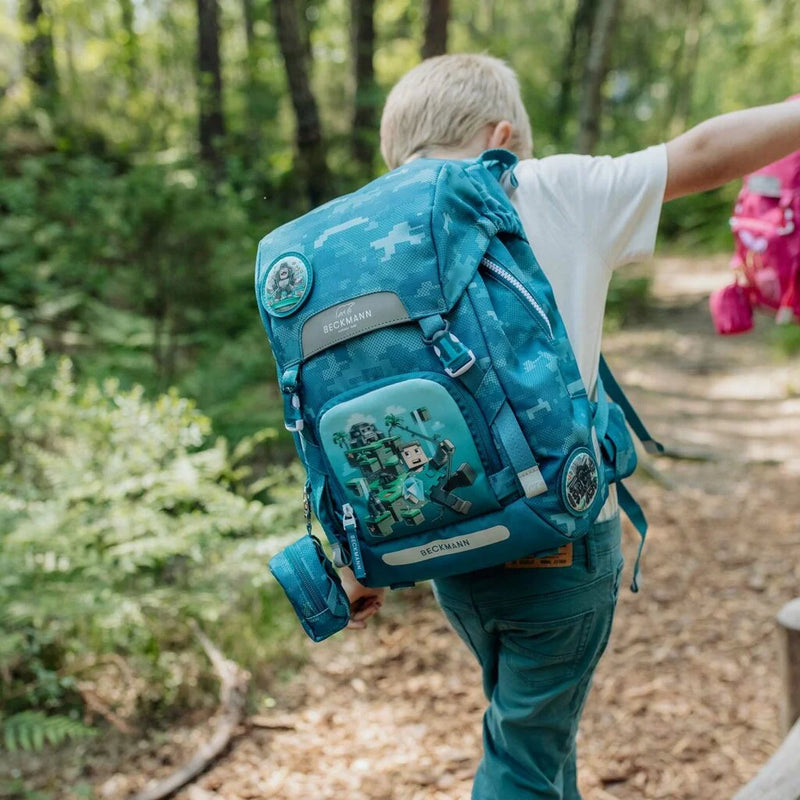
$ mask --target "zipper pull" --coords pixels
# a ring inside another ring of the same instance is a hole
[[[360,544],[358,537],[357,522],[352,505],[346,502],[342,507],[342,524],[347,538],[350,551],[351,561],[351,567],[357,580],[363,579],[366,575]]]

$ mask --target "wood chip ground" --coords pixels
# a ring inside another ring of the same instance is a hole
[[[652,523],[644,558],[641,594],[623,589],[609,649],[598,670],[579,736],[581,785],[585,800],[705,800],[730,797],[751,778],[780,742],[778,711],[780,695],[774,615],[784,602],[800,595],[800,359],[777,360],[767,319],[748,337],[716,338],[705,307],[708,290],[727,281],[725,260],[695,261],[663,258],[656,263],[656,307],[643,324],[606,336],[605,353],[656,436],[691,458],[653,462],[659,482],[640,472],[629,484]],[[437,611],[427,586],[394,595],[378,620],[364,632],[339,636],[323,645],[309,645],[310,663],[282,687],[275,708],[259,715],[208,773],[176,796],[181,800],[327,800],[466,800],[481,750],[480,726],[484,703],[473,659]],[[174,768],[210,728],[187,727],[121,752],[90,781],[98,798],[116,800]],[[635,531],[625,526],[626,582],[638,544]]]

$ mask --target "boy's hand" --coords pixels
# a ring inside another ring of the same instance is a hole
[[[348,629],[364,629],[368,618],[377,613],[382,606],[385,594],[385,588],[377,588],[366,587],[359,583],[350,568],[344,567],[339,570],[339,576],[350,603],[351,618],[347,626]]]

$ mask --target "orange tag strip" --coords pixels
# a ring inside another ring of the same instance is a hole
[[[526,557],[504,564],[508,568],[516,569],[523,568],[553,568],[568,567],[572,565],[573,561],[573,547],[572,543],[568,543],[557,550],[556,552],[549,555],[537,557],[531,556]]]

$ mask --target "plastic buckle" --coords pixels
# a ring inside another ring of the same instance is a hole
[[[296,394],[299,381],[299,364],[286,369],[279,378],[279,383],[281,390],[284,394]]]
[[[350,565],[350,560],[345,557],[344,550],[341,544],[338,542],[332,545],[332,559],[334,566],[338,569]]]
[[[294,433],[298,433],[303,430],[304,422],[302,416],[300,399],[298,394],[294,392],[284,392],[284,405],[285,427],[287,431]]]
[[[448,376],[455,378],[464,374],[475,364],[476,358],[472,350],[468,348],[453,334],[446,328],[433,338],[432,344],[434,351],[441,361]]]

